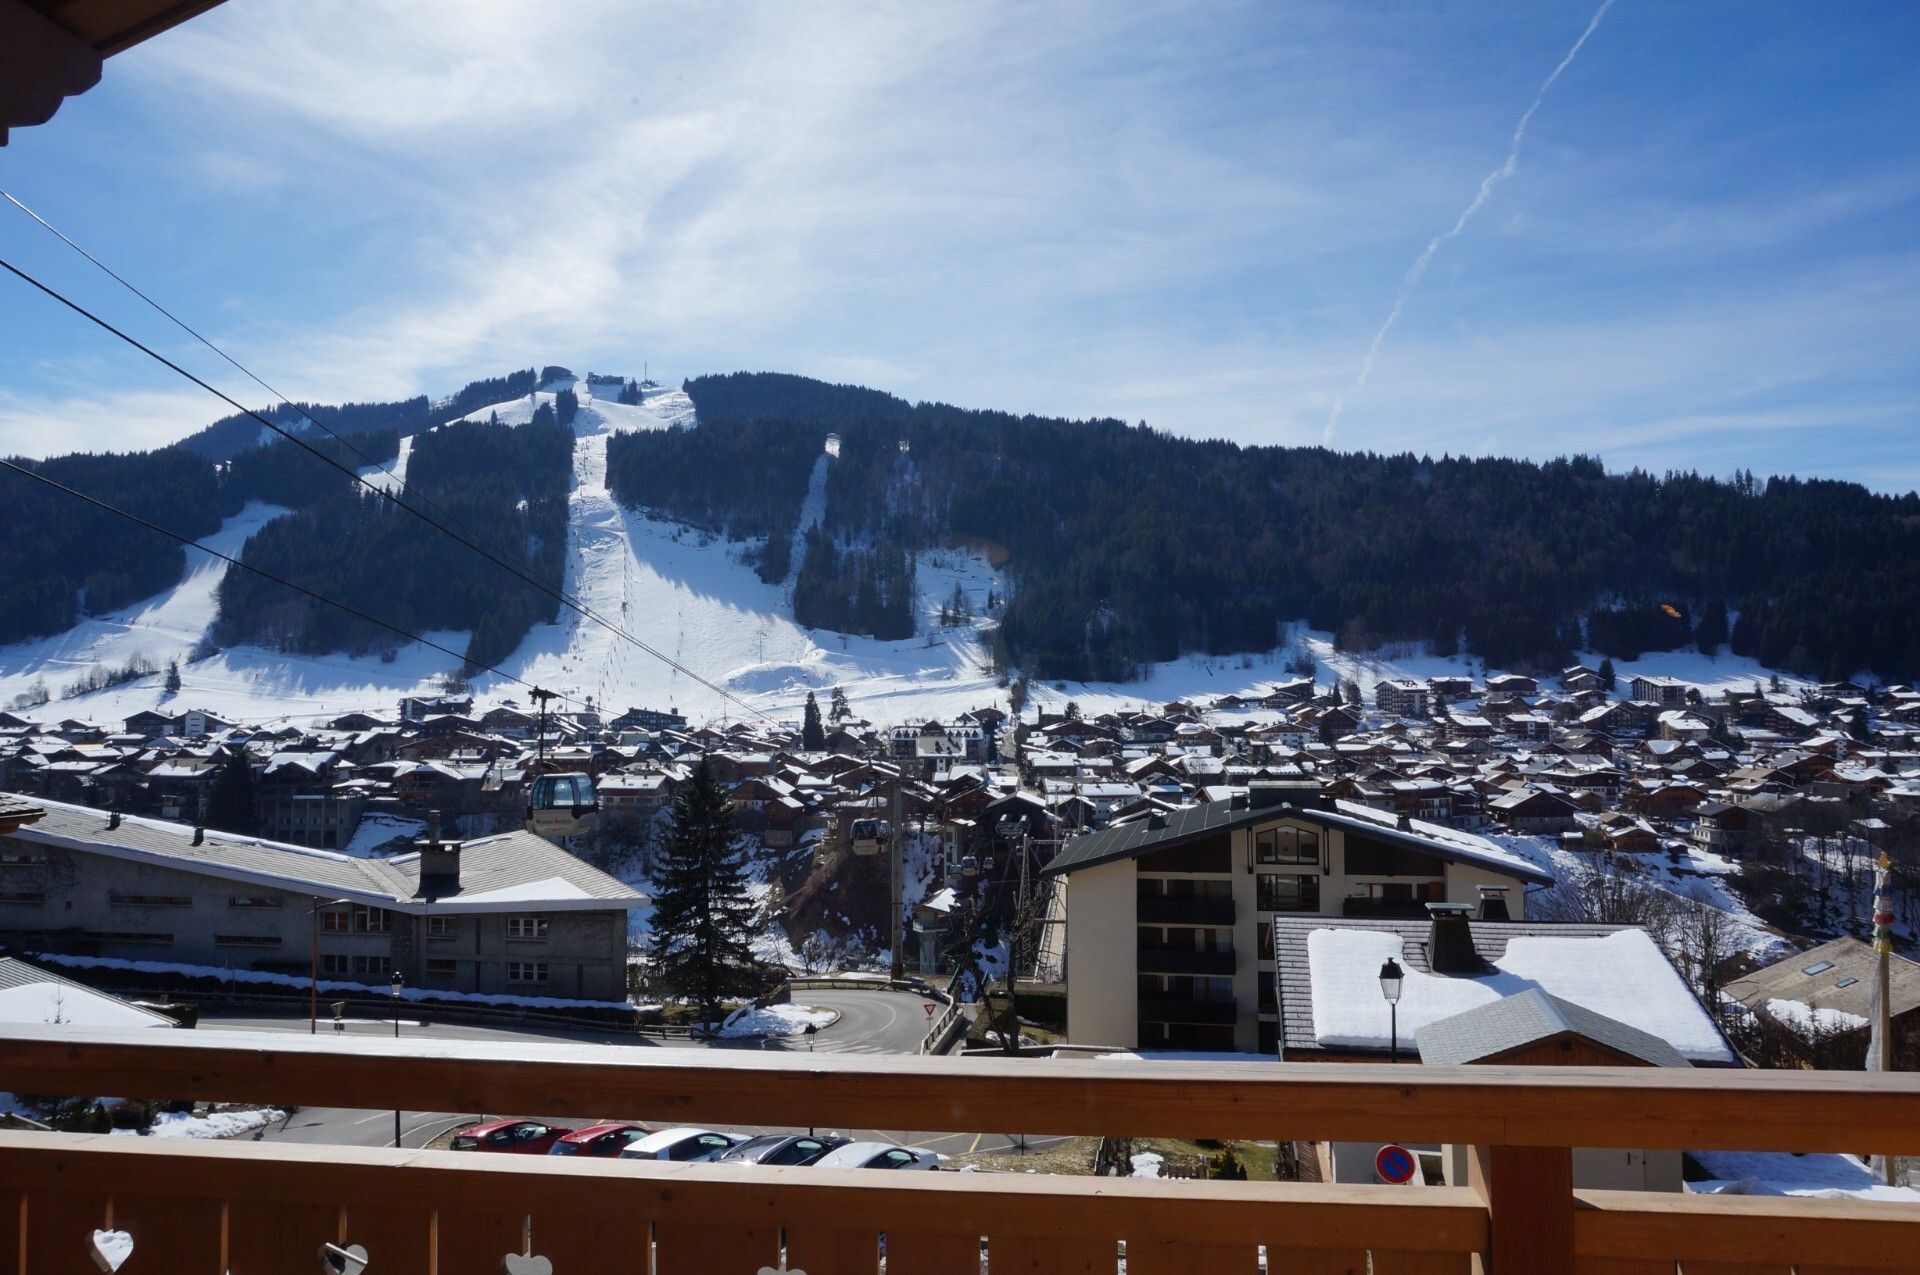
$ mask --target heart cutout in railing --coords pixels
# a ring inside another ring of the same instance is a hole
[[[95,1229],[89,1237],[89,1255],[97,1269],[109,1275],[119,1269],[133,1253],[134,1247],[133,1237],[126,1231],[111,1229]]]
[[[756,1275],[806,1275],[805,1271],[799,1268],[789,1268],[784,1265],[784,1258],[783,1263],[779,1268],[769,1267],[761,1267]]]
[[[367,1269],[369,1260],[367,1250],[358,1244],[340,1246],[324,1242],[319,1253],[321,1269],[329,1275],[362,1275]]]
[[[553,1267],[550,1259],[543,1256],[531,1255],[509,1254],[503,1256],[501,1266],[503,1275],[552,1275]]]

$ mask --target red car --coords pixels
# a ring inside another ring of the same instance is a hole
[[[523,1119],[502,1119],[474,1125],[455,1134],[450,1145],[451,1150],[546,1155],[557,1140],[574,1132],[569,1129]]]
[[[638,1124],[619,1122],[605,1122],[591,1125],[563,1135],[552,1143],[548,1154],[556,1156],[618,1157],[627,1145],[646,1136],[648,1131]]]

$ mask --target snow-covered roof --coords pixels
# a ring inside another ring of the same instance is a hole
[[[1341,927],[1313,929],[1306,939],[1314,1040],[1324,1048],[1385,1049],[1391,1041],[1391,1012],[1379,989],[1378,972],[1388,957],[1398,960],[1405,973],[1397,1020],[1401,1040],[1411,1042],[1425,1027],[1532,987],[1658,1038],[1695,1063],[1732,1064],[1736,1056],[1668,959],[1642,930],[1625,927],[1603,935],[1513,934],[1489,973],[1472,976],[1437,974],[1410,958],[1406,934],[1382,928]]]

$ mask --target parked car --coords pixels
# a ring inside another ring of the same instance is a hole
[[[848,1143],[848,1139],[831,1136],[818,1136],[771,1134],[749,1138],[717,1157],[718,1162],[800,1166],[811,1165],[832,1151]]]
[[[669,1160],[687,1162],[712,1160],[744,1140],[736,1136],[700,1128],[679,1127],[656,1131],[629,1144],[619,1152],[622,1158]]]
[[[558,1156],[617,1157],[628,1145],[647,1136],[648,1132],[642,1125],[620,1122],[604,1122],[588,1126],[564,1135],[553,1142],[548,1154]]]
[[[558,1139],[572,1133],[570,1129],[525,1119],[503,1119],[477,1124],[456,1132],[449,1148],[458,1151],[476,1151],[545,1155]]]
[[[862,1168],[908,1170],[933,1170],[939,1168],[939,1154],[923,1148],[902,1147],[882,1142],[850,1142],[833,1150],[814,1162],[815,1167],[831,1169],[853,1169]]]

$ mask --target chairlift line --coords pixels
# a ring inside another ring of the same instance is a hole
[[[776,719],[684,666],[574,599],[398,499],[391,491],[373,482],[237,400],[2,257],[0,267],[229,405],[235,410],[275,432],[364,487],[579,614],[672,667],[721,697],[771,724]]]

